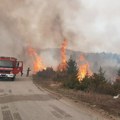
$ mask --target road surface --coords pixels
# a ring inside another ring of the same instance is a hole
[[[0,120],[111,120],[100,116],[100,115],[90,111],[90,110],[85,108],[82,106],[78,106],[73,103],[70,101],[62,98],[60,99],[56,99],[56,97],[52,94],[42,88],[39,89],[35,86],[30,78],[23,77],[21,78],[17,78],[16,81],[0,81]]]

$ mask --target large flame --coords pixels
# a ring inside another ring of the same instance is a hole
[[[61,62],[58,67],[58,70],[62,71],[66,70],[67,64],[66,50],[67,46],[67,40],[65,39],[62,44],[61,47]]]
[[[40,57],[35,50],[36,49],[34,49],[31,47],[29,47],[28,50],[29,55],[32,57],[33,63],[33,69],[34,73],[39,72],[37,71],[41,71],[45,69],[46,69],[46,68],[42,61]]]
[[[80,60],[80,64],[78,74],[78,78],[80,81],[84,78],[86,77],[84,76],[91,76],[93,74],[91,70],[90,69],[88,61],[87,61],[83,55],[81,55],[80,58],[79,62]]]

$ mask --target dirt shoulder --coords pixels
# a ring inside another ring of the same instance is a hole
[[[66,89],[62,87],[61,87],[60,83],[55,82],[51,80],[33,80],[34,84],[37,85],[38,88],[39,86],[43,87],[53,94],[55,94],[58,98],[59,99],[61,97],[66,97],[73,100],[74,102],[81,103],[88,107],[94,111],[96,111],[101,114],[105,116],[110,118],[110,120],[120,120],[120,98],[116,99],[113,99],[113,96],[106,95],[102,95],[93,93],[86,93],[81,91]]]

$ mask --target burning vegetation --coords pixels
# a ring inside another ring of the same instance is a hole
[[[85,59],[84,55],[80,55],[79,63],[80,63],[78,70],[78,74],[77,77],[78,75],[78,80],[80,81],[84,79],[86,75],[87,76],[92,76],[92,71],[90,69],[88,61]],[[39,71],[45,70],[46,68],[42,61],[40,57],[35,50],[36,49],[34,49],[31,47],[29,47],[28,50],[29,55],[32,57],[33,63],[33,69],[34,73],[38,72]],[[61,57],[61,61],[57,68],[58,71],[62,71],[60,72],[66,71],[67,67],[67,57],[66,53],[67,45],[68,44],[66,39],[65,38],[61,45],[60,51]]]
[[[80,62],[80,64],[78,72],[78,78],[80,81],[84,79],[82,78],[85,78],[85,76],[92,76],[92,71],[90,69],[88,61],[87,61],[83,55],[81,55],[79,60]]]
[[[78,70],[78,75],[77,73],[78,79],[79,81],[83,80],[85,77],[86,76],[92,76],[92,71],[90,69],[88,61],[85,59],[84,55],[80,55],[79,63],[80,63]],[[29,47],[28,50],[29,55],[32,57],[33,65],[33,69],[34,73],[37,73],[38,71],[42,71],[46,69],[45,65],[43,63],[41,58],[37,53],[32,47]],[[65,38],[61,45],[60,52],[61,57],[61,61],[57,68],[57,70],[61,72],[66,71],[67,67],[67,57],[66,53],[67,45],[68,43],[66,39]]]
[[[31,47],[29,47],[28,50],[29,55],[32,57],[33,65],[33,72],[36,73],[39,71],[45,70],[46,68],[42,61],[42,60],[35,50],[36,49],[34,49]]]
[[[80,55],[80,58],[77,64],[76,61],[71,58],[68,61],[67,58],[66,52],[67,46],[67,40],[65,39],[62,44],[61,47],[61,61],[57,68],[57,71],[54,71],[51,66],[51,68],[46,67],[43,63],[42,59],[41,58],[37,53],[36,50],[31,47],[28,48],[28,52],[32,59],[33,63],[33,71],[41,76],[43,76],[46,80],[46,76],[47,78],[48,79],[53,78],[51,79],[56,80],[62,82],[64,86],[73,89],[77,89],[85,91],[89,91],[98,92],[98,93],[114,95],[119,93],[120,91],[120,80],[118,80],[113,84],[109,83],[106,79],[105,77],[105,73],[102,69],[101,67],[98,73],[94,73],[91,71],[89,62],[85,59],[84,55]],[[117,75],[120,76],[120,74]],[[47,77],[48,75],[49,77]]]
[[[59,92],[61,94],[65,95],[70,98],[74,98],[89,103],[93,105],[94,104],[107,111],[113,114],[118,115],[120,116],[120,111],[119,107],[120,105],[120,101],[119,103],[120,98],[117,98],[115,101],[113,98],[113,94],[118,96],[120,92],[120,69],[118,72],[118,76],[116,82],[114,82],[114,84],[109,83],[105,78],[105,73],[101,67],[98,72],[99,73],[92,73],[89,69],[89,65],[87,62],[83,56],[81,56],[80,59],[81,63],[82,61],[86,61],[83,65],[85,64],[87,67],[86,66],[84,71],[81,70],[82,67],[78,69],[76,61],[71,58],[66,62],[67,68],[66,66],[66,71],[55,71],[51,68],[45,70],[37,73],[36,76],[33,76],[34,82],[34,83],[38,85],[38,84],[42,85],[48,89],[53,90],[55,90],[55,92]],[[78,79],[78,74],[82,74],[83,71],[84,74],[83,78]],[[87,71],[89,71],[89,76],[87,75],[88,73]],[[69,90],[69,89],[73,89],[74,90]],[[66,88],[68,89],[65,89]],[[115,98],[116,96],[114,97]]]
[[[58,70],[61,71],[65,71],[67,66],[67,59],[66,52],[67,44],[67,40],[65,38],[61,46],[61,62],[58,67]]]

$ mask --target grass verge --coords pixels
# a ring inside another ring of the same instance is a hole
[[[34,83],[43,87],[49,90],[53,91],[62,95],[63,96],[67,97],[76,101],[77,102],[81,101],[87,104],[91,107],[97,108],[103,110],[107,113],[111,115],[113,115],[119,118],[120,116],[120,98],[116,99],[113,99],[113,96],[107,95],[103,95],[94,93],[90,93],[89,91],[89,93],[85,92],[79,90],[67,89],[61,86],[62,85],[58,82],[57,82],[50,80],[45,79],[39,80],[41,79],[34,78],[33,81]]]

